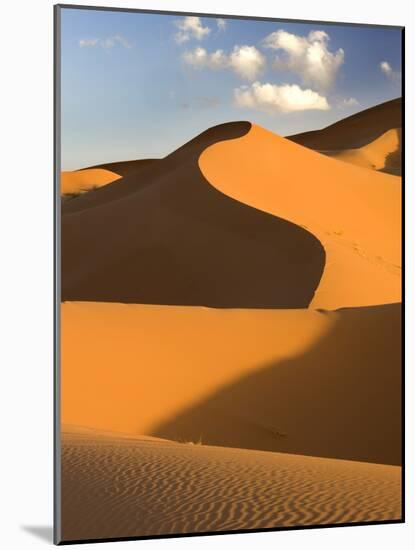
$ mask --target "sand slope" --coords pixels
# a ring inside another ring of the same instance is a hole
[[[334,158],[366,168],[377,170],[396,175],[400,175],[401,171],[401,128],[389,130],[373,141],[362,147],[353,149],[347,149],[335,151],[321,151]]]
[[[98,435],[86,437],[73,431],[64,431],[62,459],[62,494],[63,540],[151,535],[281,527],[286,526],[401,519],[400,485],[401,473],[399,467],[253,451],[189,445],[139,438],[135,440]]]
[[[326,313],[309,310],[218,310],[205,308],[94,303],[63,303],[62,308],[62,419],[64,423],[133,434],[147,434],[169,439],[199,441],[200,437],[205,444],[259,449],[394,464],[400,464],[401,441],[400,376],[401,333],[399,304]]]
[[[61,194],[63,195],[83,193],[89,190],[109,184],[121,178],[119,174],[106,169],[96,168],[74,171],[65,171],[61,173]]]
[[[207,181],[226,195],[260,210],[271,213],[305,228],[318,238],[327,253],[323,276],[309,307],[331,309],[397,302],[401,301],[401,189],[399,179],[394,176],[370,171],[323,156],[253,124],[251,130],[241,138],[215,144],[205,149],[199,159],[200,168]]]
[[[290,136],[288,139],[304,146],[317,150],[341,150],[361,147],[375,140],[390,129],[401,128],[402,124],[402,100],[400,97],[364,110],[339,121],[323,129],[303,133]]]
[[[305,229],[278,216],[257,210],[218,191],[204,179],[198,165],[200,154],[213,143],[223,140],[228,141],[245,134],[252,126],[248,123],[241,122],[221,125],[208,130],[164,159],[145,167],[139,177],[133,174],[119,181],[70,202],[76,204],[75,211],[70,207],[63,209],[62,226],[62,300],[79,300],[227,307],[299,308],[308,306],[319,283],[325,262],[325,252],[318,239]]]

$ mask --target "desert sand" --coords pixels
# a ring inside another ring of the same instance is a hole
[[[207,181],[226,195],[262,211],[271,213],[302,227],[318,238],[325,251],[325,265],[321,280],[309,307],[331,309],[399,302],[401,298],[401,189],[399,177],[368,170],[332,159],[300,146],[254,124],[251,130],[242,138],[217,143],[207,148],[199,158],[200,168]]]
[[[366,168],[382,171],[400,176],[401,170],[401,129],[396,128],[389,130],[368,144],[359,148],[347,149],[336,151],[321,151],[334,158]]]
[[[90,169],[71,171],[63,171],[61,174],[61,193],[63,196],[68,195],[76,195],[80,193],[84,193],[91,190],[111,183],[121,178],[122,177],[118,174],[109,170],[96,168],[92,168]]]
[[[400,465],[401,436],[400,399],[401,310],[399,304],[330,312],[307,310],[238,310],[185,307],[76,302],[62,304],[62,419],[64,423],[138,435],[143,434],[178,440],[202,441],[206,444],[258,449]]]
[[[296,224],[238,201],[215,189],[203,176],[198,165],[199,156],[210,145],[220,140],[232,141],[236,137],[249,133],[251,124],[242,122],[220,125],[205,132],[167,157],[143,169],[139,176],[132,175],[112,184],[69,202],[63,209],[62,224],[62,300],[71,300],[180,305],[196,305],[216,307],[285,308],[303,308],[309,305],[324,269],[325,251],[318,238]],[[75,212],[69,203],[77,204]],[[303,149],[287,141],[293,147]]]
[[[143,438],[132,439],[96,434],[88,435],[64,428],[63,435],[62,510],[64,518],[63,538],[67,540],[220,531],[368,521],[397,520],[401,517],[400,486],[401,472],[399,467],[285,454],[179,443]]]
[[[345,119],[323,130],[284,138],[248,122],[227,123],[207,130],[164,158],[106,164],[91,168],[117,174],[117,179],[62,204],[61,417],[63,425],[63,536],[64,540],[387,520],[401,519],[401,187],[400,172],[400,100],[394,100]]]
[[[401,98],[397,98],[364,110],[341,120],[327,127],[322,129],[289,136],[289,139],[299,144],[318,151],[325,150],[336,150],[356,148],[361,147],[375,140],[390,129],[399,128],[402,126],[402,102]]]

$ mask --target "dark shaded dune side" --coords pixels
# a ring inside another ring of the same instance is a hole
[[[112,163],[115,167],[112,171],[121,175],[123,177],[112,183],[82,194],[71,200],[62,203],[62,215],[64,216],[71,213],[80,212],[87,209],[109,203],[114,200],[119,200],[126,197],[145,187],[147,183],[151,183],[154,178],[155,166],[160,159],[146,159],[141,161],[126,161],[126,163],[131,164],[130,168],[122,168],[117,172],[115,168],[124,163]],[[95,168],[102,168],[110,170],[109,165],[103,165]]]
[[[380,171],[394,175],[401,176],[402,172],[402,129],[398,129],[398,137],[399,143],[398,148],[394,151],[388,154],[386,158],[385,164],[384,168],[380,170]]]
[[[246,122],[223,124],[208,130],[172,154],[145,169],[145,180],[138,186],[134,174],[107,186],[113,195],[112,200],[78,212],[65,211],[62,220],[62,300],[68,300],[187,305],[201,305],[217,307],[304,308],[310,303],[324,268],[325,253],[321,244],[313,235],[296,225],[238,202],[216,190],[204,178],[198,166],[198,158],[205,148],[218,141],[243,137],[252,126]],[[125,192],[128,187],[135,187],[134,192]],[[98,198],[104,190],[93,193]]]
[[[246,376],[154,429],[152,435],[164,438],[192,441],[202,438],[204,444],[253,449],[257,448],[260,433],[262,450],[398,465],[401,460],[401,304],[339,310],[335,315],[339,318],[328,334],[303,355],[264,366],[263,370]]]
[[[309,148],[317,150],[332,150],[356,148],[363,146],[374,140],[387,131],[393,128],[400,128],[402,125],[402,101],[400,97],[395,99],[375,106],[355,114],[339,121],[321,130],[310,131],[286,137],[294,142]]]

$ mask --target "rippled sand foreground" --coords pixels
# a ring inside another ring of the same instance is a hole
[[[70,428],[64,430],[62,455],[63,477],[63,514],[65,518],[63,536],[65,540],[153,535],[284,527],[288,526],[370,521],[392,520],[401,518],[401,467],[251,450],[225,448],[186,443],[178,443],[149,437],[135,438],[81,431]]]

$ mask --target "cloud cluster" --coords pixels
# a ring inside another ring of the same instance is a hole
[[[206,49],[199,47],[192,51],[185,52],[182,57],[185,63],[195,68],[208,68],[214,70],[229,68],[242,78],[250,81],[255,80],[264,69],[266,65],[266,61],[264,56],[258,49],[253,46],[235,46],[233,50],[230,54],[226,54],[223,50],[217,50],[209,54]]]
[[[290,33],[283,30],[278,30],[267,36],[263,41],[263,47],[282,52],[282,56],[277,54],[275,61],[275,68],[290,71],[299,75],[303,83],[314,86],[318,90],[328,90],[332,85],[336,77],[338,71],[344,60],[344,52],[341,48],[334,52],[329,51],[329,37],[327,33],[320,30],[312,31],[306,36],[301,36]]]
[[[243,86],[234,90],[234,95],[235,105],[242,108],[250,108],[272,113],[282,112],[287,113],[298,111],[313,110],[328,110],[330,107],[326,98],[318,93],[310,89],[303,89],[299,86],[295,84],[285,84],[279,85],[267,83],[254,82],[250,87]]]
[[[121,35],[117,34],[107,38],[101,39],[96,38],[82,39],[79,40],[79,47],[93,47],[97,46],[107,50],[112,48],[117,45],[121,45],[123,47],[128,49],[132,47],[131,43],[127,40]]]
[[[201,40],[206,37],[210,34],[211,30],[208,26],[203,26],[202,22],[200,17],[191,16],[187,16],[179,20],[176,20],[174,23],[178,30],[174,36],[176,42],[179,44],[189,41],[191,39]]]
[[[382,61],[379,65],[380,70],[381,70],[388,79],[397,83],[400,82],[401,78],[401,74],[399,71],[395,71],[392,67],[390,63],[387,61]]]

